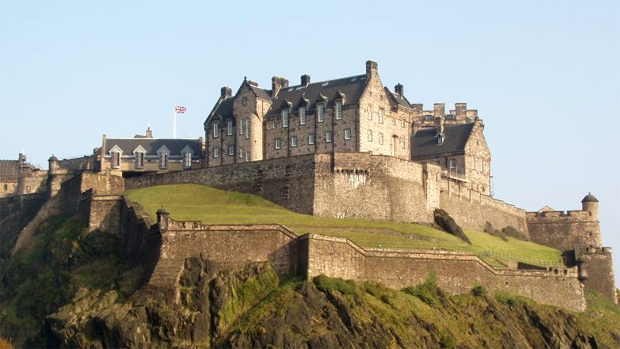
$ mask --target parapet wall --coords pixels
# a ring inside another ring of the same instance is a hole
[[[553,247],[560,250],[570,250],[589,247],[589,246],[602,247],[602,242],[600,232],[600,226],[598,220],[588,211],[549,211],[547,212],[528,212],[526,217],[530,233],[531,240],[537,243]]]
[[[375,250],[364,250],[347,239],[311,234],[300,238],[308,240],[308,278],[323,274],[332,277],[381,282],[393,288],[400,288],[421,283],[434,271],[439,286],[450,293],[467,293],[477,284],[482,285],[492,292],[503,291],[520,294],[541,303],[565,307],[577,311],[584,311],[586,307],[583,284],[577,279],[577,270],[573,269],[554,269],[549,271],[517,270],[496,270],[474,255],[458,252]]]
[[[610,247],[592,247],[583,249],[576,250],[576,257],[579,262],[584,264],[587,271],[587,278],[584,282],[585,290],[596,292],[604,296],[613,303],[618,304],[613,267],[611,251]]]
[[[512,226],[527,235],[529,234],[529,229],[526,218],[526,211],[524,210],[471,189],[456,185],[444,180],[442,183],[441,202],[441,208],[445,209],[456,221],[462,227],[468,229],[483,231],[487,221],[491,223],[495,227],[500,229],[508,226]]]

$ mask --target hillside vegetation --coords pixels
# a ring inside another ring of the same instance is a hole
[[[518,261],[545,266],[558,266],[561,259],[561,252],[552,248],[525,241],[510,238],[506,241],[483,232],[464,231],[473,245],[469,245],[452,235],[425,225],[360,219],[319,217],[295,213],[255,195],[224,191],[202,185],[190,184],[156,186],[125,191],[125,195],[131,200],[140,204],[156,220],[155,212],[164,205],[170,213],[171,219],[200,221],[206,224],[282,224],[297,234],[317,233],[348,238],[362,247],[400,249],[465,251],[475,253],[495,267],[503,267],[506,261]]]

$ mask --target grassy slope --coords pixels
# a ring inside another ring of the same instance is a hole
[[[178,220],[197,220],[207,224],[227,224],[276,223],[282,224],[297,234],[316,233],[345,237],[364,247],[379,247],[403,249],[439,249],[474,252],[480,255],[488,255],[487,251],[491,251],[491,256],[483,259],[496,266],[502,266],[496,260],[517,260],[542,265],[557,263],[561,257],[561,251],[533,243],[512,239],[506,241],[482,232],[465,231],[473,245],[468,245],[452,235],[423,225],[358,219],[342,219],[327,217],[319,217],[295,213],[255,195],[224,191],[205,186],[192,184],[181,184],[177,185],[166,185],[125,191],[129,199],[139,203],[156,219],[155,213],[163,204],[171,213],[171,218]]]

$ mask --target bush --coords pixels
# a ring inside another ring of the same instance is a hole
[[[417,297],[425,303],[432,307],[438,303],[437,295],[438,291],[436,284],[436,275],[432,270],[427,278],[422,284],[412,287],[408,287],[402,290],[406,293]]]
[[[314,284],[319,290],[324,292],[333,291],[337,291],[343,294],[348,294],[353,295],[357,294],[356,286],[354,282],[350,280],[344,280],[340,278],[330,278],[322,274],[313,279]]]
[[[486,296],[488,292],[487,291],[485,287],[477,283],[476,283],[474,287],[472,289],[472,294],[476,297],[482,297]]]
[[[445,332],[447,333],[442,334],[439,344],[440,344],[442,348],[450,349],[454,348],[456,344],[456,340],[454,336],[449,332]]]
[[[499,291],[494,294],[495,299],[500,303],[507,305],[513,305],[517,302],[515,296],[509,293]]]

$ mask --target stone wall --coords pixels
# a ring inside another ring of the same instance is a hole
[[[607,247],[601,248],[588,248],[577,251],[577,259],[582,263],[586,263],[587,277],[584,282],[585,290],[599,293],[614,303],[618,304],[612,261],[611,248]]]
[[[503,228],[507,226],[512,226],[522,232],[529,236],[529,228],[526,219],[526,211],[481,193],[447,181],[442,181],[441,203],[441,207],[449,213],[461,227],[468,229],[483,231],[486,222],[489,221],[495,227],[499,229]]]
[[[531,240],[537,243],[553,247],[560,250],[570,250],[592,246],[602,247],[599,222],[589,211],[549,211],[547,212],[527,212],[527,219]]]
[[[87,199],[88,205],[88,230],[91,231],[97,229],[108,232],[115,233],[120,232],[121,210],[122,196],[116,195],[98,195]]]
[[[578,279],[576,269],[555,269],[547,271],[519,270],[496,270],[474,255],[456,252],[377,250],[364,250],[347,239],[310,234],[301,238],[308,240],[308,278],[323,274],[332,277],[380,282],[394,288],[401,288],[422,283],[432,271],[437,277],[438,286],[451,293],[467,293],[477,284],[484,285],[490,292],[503,291],[523,295],[541,303],[565,307],[577,311],[584,311],[586,306],[583,285]]]

